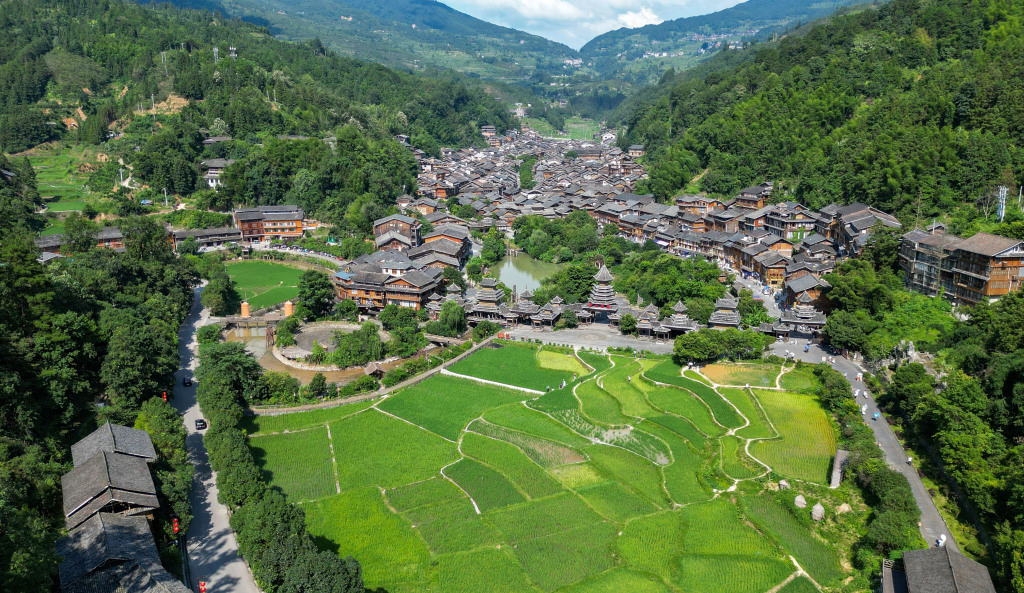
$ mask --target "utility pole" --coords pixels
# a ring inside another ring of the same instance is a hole
[[[164,199],[165,205],[165,209],[168,205],[168,201],[167,192],[166,188],[163,188]]]
[[[124,181],[123,172],[123,168],[119,168],[120,179],[120,183],[123,187]]]
[[[218,46],[213,48],[213,53],[215,64],[218,63],[219,59],[219,50]]]
[[[997,215],[999,222],[1003,222],[1005,216],[1006,202],[1008,188],[1004,186],[999,186],[999,193],[997,211]]]
[[[168,74],[166,62],[166,51],[162,51],[161,54],[162,61],[165,72],[165,76],[169,75]]]

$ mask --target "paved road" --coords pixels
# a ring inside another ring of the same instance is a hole
[[[310,252],[302,252],[301,250],[281,249],[276,249],[272,248],[267,244],[257,243],[253,243],[252,246],[255,251],[266,251],[284,253],[290,254],[295,256],[310,257],[322,260],[335,268],[339,268],[349,262],[333,256]]]
[[[644,350],[659,354],[667,354],[673,351],[674,341],[660,342],[648,339],[641,339],[622,335],[618,330],[602,323],[595,324],[574,329],[563,329],[556,332],[549,330],[535,330],[529,326],[519,326],[509,331],[512,337],[516,339],[539,340],[546,343],[562,345],[566,344],[575,347],[602,349],[609,347],[630,347],[636,350]]]
[[[226,507],[218,502],[215,475],[211,470],[201,433],[195,430],[195,420],[203,417],[196,400],[195,387],[183,387],[182,378],[193,376],[193,371],[198,362],[195,330],[208,322],[209,310],[203,310],[200,301],[201,287],[195,289],[193,306],[179,333],[180,370],[176,373],[172,404],[184,416],[189,459],[196,471],[190,498],[193,511],[193,518],[187,535],[189,570],[191,577],[190,588],[197,592],[199,578],[205,577],[208,592],[260,593],[247,565],[239,555],[235,535],[229,524],[229,517]]]
[[[906,476],[909,482],[917,505],[921,512],[920,532],[929,546],[934,546],[941,533],[947,535],[946,545],[957,551],[958,547],[949,529],[917,473],[916,468],[907,463],[907,454],[888,423],[881,417],[877,420],[872,419],[876,411],[881,415],[873,394],[865,397],[866,385],[861,381],[857,381],[857,374],[863,371],[855,362],[837,355],[832,367],[846,375],[853,389],[860,389],[861,395],[857,400],[860,406],[868,406],[864,421],[872,428],[876,440],[886,457],[889,466]],[[803,346],[807,341],[776,342],[771,348],[775,354],[785,357],[788,352],[792,352],[801,360],[813,363],[820,363],[826,354],[817,344],[812,344],[808,353],[804,353]]]

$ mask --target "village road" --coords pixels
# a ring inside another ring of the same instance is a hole
[[[867,406],[863,419],[872,429],[876,440],[886,457],[889,466],[907,477],[916,503],[921,512],[920,532],[930,547],[934,547],[941,534],[946,534],[946,545],[957,551],[958,547],[948,527],[920,478],[914,465],[907,463],[908,455],[878,408],[874,394],[864,395],[868,387],[861,381],[857,381],[857,375],[864,371],[854,362],[837,354],[835,364],[831,365],[834,369],[845,374],[853,389],[859,389],[861,395],[857,398],[858,406]],[[799,359],[811,363],[820,363],[827,354],[816,344],[811,344],[807,354],[803,350],[806,340],[790,341],[788,342],[775,342],[771,348],[774,354],[784,357],[791,352]],[[874,413],[879,413],[879,419],[874,419]]]
[[[189,460],[195,467],[195,476],[190,497],[193,514],[187,537],[189,580],[186,584],[194,591],[198,591],[198,582],[205,579],[208,592],[261,593],[244,561],[239,555],[236,537],[230,526],[228,509],[217,500],[216,476],[209,464],[207,452],[202,440],[202,432],[196,430],[195,421],[203,416],[196,399],[195,386],[184,387],[183,379],[192,377],[198,363],[197,352],[196,330],[207,322],[210,312],[202,308],[200,298],[202,287],[194,288],[194,301],[191,310],[179,332],[180,369],[176,372],[172,404],[184,416]]]

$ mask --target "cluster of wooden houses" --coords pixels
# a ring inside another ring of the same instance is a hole
[[[155,511],[159,506],[156,488],[148,465],[158,457],[148,433],[142,430],[107,423],[71,447],[73,468],[62,477],[63,506],[68,535],[57,542],[57,553],[60,558],[59,575],[62,592],[70,593],[130,591],[134,593],[189,593],[190,589],[166,571],[161,565],[151,526]]]

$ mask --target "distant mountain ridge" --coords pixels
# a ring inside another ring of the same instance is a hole
[[[583,58],[605,77],[624,78],[636,83],[655,82],[667,68],[683,69],[691,67],[720,49],[720,43],[735,43],[771,32],[780,32],[789,26],[814,20],[830,15],[840,8],[855,4],[864,4],[866,0],[750,0],[714,13],[676,19],[632,29],[622,28],[599,35],[583,46],[580,51]]]

